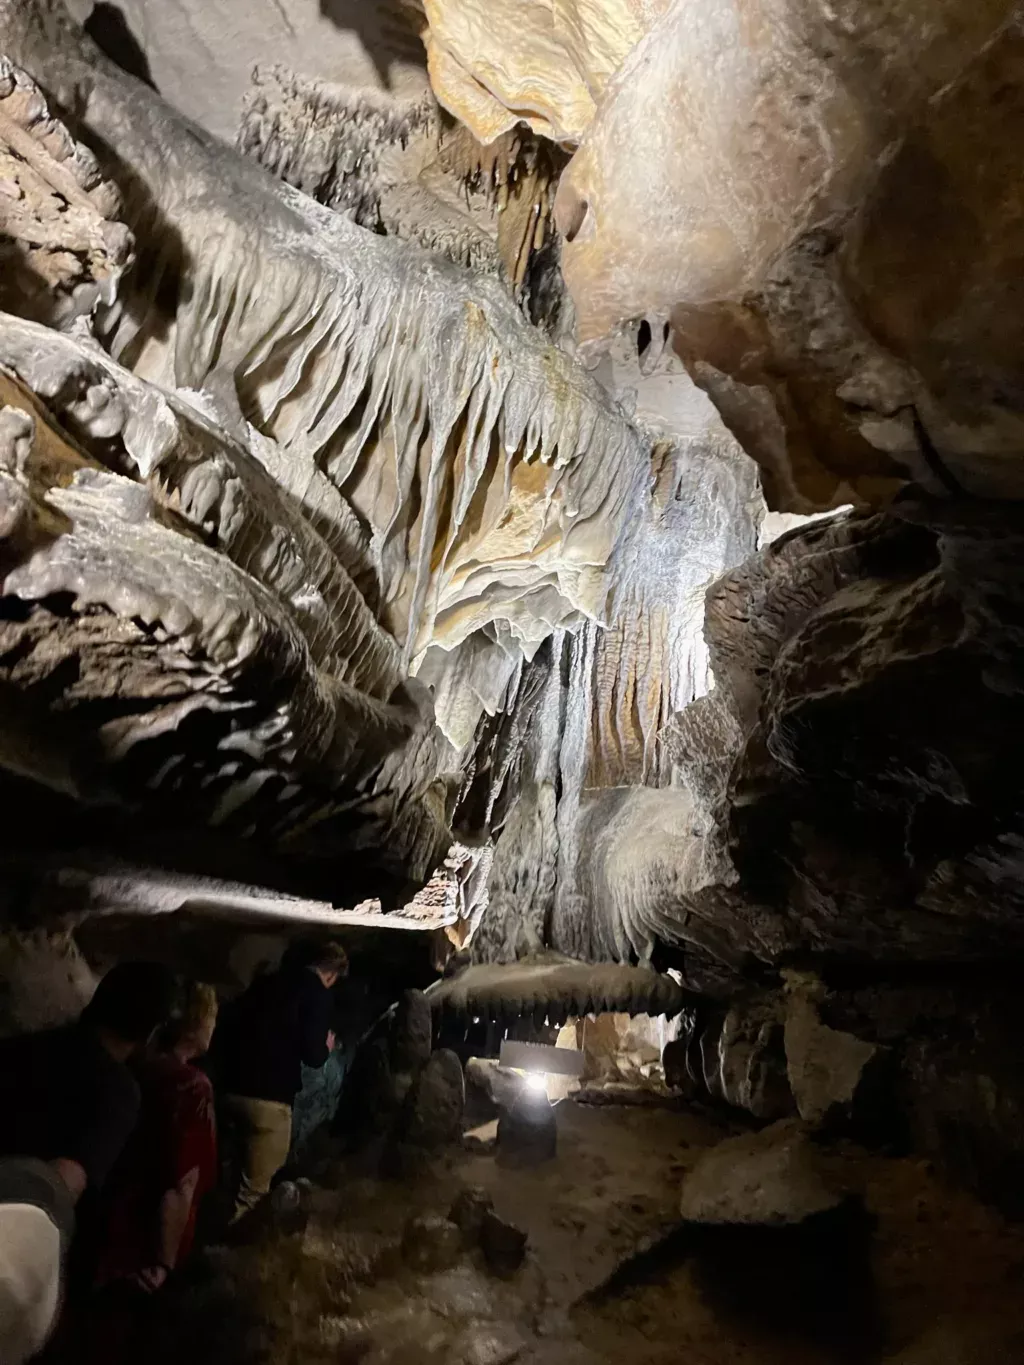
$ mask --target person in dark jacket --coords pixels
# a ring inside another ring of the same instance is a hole
[[[237,1001],[223,1011],[214,1044],[225,1113],[234,1127],[240,1151],[240,1181],[231,1221],[246,1215],[268,1192],[274,1177],[286,1161],[291,1143],[293,1102],[302,1082],[302,1066],[322,1067],[333,1047],[331,990],[347,969],[347,956],[339,944],[330,943],[309,947],[298,946],[288,951],[279,970],[256,979]]]
[[[136,1125],[140,1103],[139,1088],[126,1064],[170,1014],[176,997],[173,974],[158,964],[131,962],[117,965],[103,977],[79,1021],[55,1029],[0,1040],[0,1361],[13,1365],[38,1351],[55,1325],[63,1292],[66,1255],[75,1223],[74,1211],[95,1198]]]

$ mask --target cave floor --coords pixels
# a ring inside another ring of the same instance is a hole
[[[539,1168],[506,1169],[491,1156],[455,1150],[413,1181],[382,1182],[366,1172],[366,1160],[336,1157],[325,1146],[311,1162],[311,1214],[303,1232],[272,1231],[248,1247],[208,1249],[199,1279],[171,1306],[148,1360],[233,1365],[363,1362],[367,1365],[664,1365],[830,1365],[856,1361],[914,1365],[1020,1365],[1024,1360],[1024,1234],[968,1195],[945,1188],[921,1161],[874,1156],[852,1146],[833,1147],[828,1157],[833,1177],[860,1194],[875,1221],[865,1273],[852,1288],[838,1259],[834,1302],[809,1305],[790,1297],[785,1271],[770,1242],[741,1247],[716,1276],[692,1257],[664,1260],[643,1280],[607,1293],[597,1302],[590,1293],[641,1246],[675,1225],[681,1177],[705,1149],[737,1129],[718,1116],[684,1109],[584,1106],[567,1100],[557,1107],[559,1155]],[[497,1213],[528,1231],[530,1254],[524,1268],[507,1281],[488,1275],[474,1252],[447,1269],[416,1275],[404,1264],[398,1246],[409,1215],[445,1215],[460,1188],[481,1185],[492,1195]]]

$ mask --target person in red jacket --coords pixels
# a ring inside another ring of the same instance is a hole
[[[145,1293],[156,1291],[185,1260],[193,1244],[198,1211],[203,1198],[215,1186],[218,1170],[213,1090],[209,1078],[192,1063],[208,1051],[217,1019],[217,996],[212,987],[196,982],[185,988],[180,1012],[163,1028],[154,1050],[135,1068],[141,1094],[140,1122],[112,1175],[105,1195],[101,1234],[94,1280],[100,1287],[124,1280]]]

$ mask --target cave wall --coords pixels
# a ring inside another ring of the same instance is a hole
[[[286,0],[286,4],[267,0],[241,6],[226,1],[164,5],[157,0],[122,0],[116,4],[96,4],[91,0],[75,0],[69,8],[113,57],[127,65],[133,56],[137,74],[144,71],[156,89],[178,109],[230,143],[234,139],[253,66],[279,63],[310,76],[372,90],[390,90],[414,96],[423,93],[427,85],[423,48],[399,1],[369,7],[346,0]]]

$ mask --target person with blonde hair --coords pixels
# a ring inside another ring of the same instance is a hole
[[[216,1182],[218,1169],[213,1090],[210,1080],[193,1062],[209,1050],[219,1010],[214,987],[195,981],[182,987],[180,1005],[159,1033],[151,1051],[135,1068],[142,1097],[139,1127],[113,1172],[105,1195],[101,1233],[94,1279],[98,1287],[122,1283],[146,1295],[158,1290],[187,1257],[192,1246],[200,1203]]]

